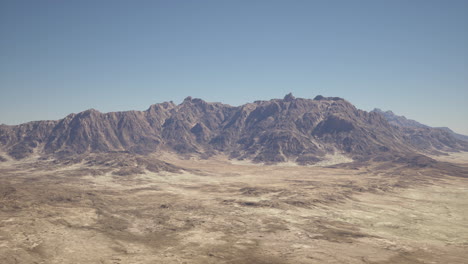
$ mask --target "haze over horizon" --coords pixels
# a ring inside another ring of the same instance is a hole
[[[343,97],[361,109],[369,111],[377,107],[431,126],[446,126],[459,133],[468,134],[468,29],[468,1],[258,1],[140,1],[136,2],[120,1],[1,1],[0,9],[0,123],[17,124],[35,120],[60,119],[71,113],[93,108],[103,112],[147,109],[149,105],[172,100],[178,103],[188,96],[235,105],[239,105],[257,100],[280,98],[291,91],[296,97],[313,98],[318,95]]]

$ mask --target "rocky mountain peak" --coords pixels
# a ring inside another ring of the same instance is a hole
[[[292,93],[288,93],[283,99],[283,101],[289,102],[294,100],[295,98]]]
[[[334,101],[338,101],[343,100],[344,102],[344,99],[339,97],[325,97],[321,95],[317,95],[313,100],[319,101],[323,100]]]
[[[151,112],[163,110],[168,110],[174,108],[176,106],[173,101],[168,101],[170,102],[165,102],[151,105],[147,110],[149,112]]]
[[[89,109],[79,113],[78,114],[77,116],[82,118],[85,117],[89,117],[99,115],[101,114],[101,112],[93,108]]]

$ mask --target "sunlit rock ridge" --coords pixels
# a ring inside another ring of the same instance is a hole
[[[357,161],[376,160],[387,160],[406,155],[419,153],[436,154],[449,151],[468,151],[468,142],[461,140],[448,131],[424,126],[410,126],[396,125],[384,112],[376,110],[369,112],[358,109],[351,103],[341,98],[317,96],[313,99],[295,98],[291,93],[282,98],[265,101],[257,101],[239,106],[207,102],[201,99],[188,97],[181,103],[177,105],[172,102],[165,102],[152,105],[145,111],[130,111],[102,113],[93,109],[70,115],[58,121],[36,121],[14,126],[0,125],[0,142],[1,158],[23,159],[31,155],[48,156],[59,158],[80,154],[93,153],[125,152],[144,155],[152,153],[174,153],[182,157],[197,156],[201,158],[209,158],[215,155],[222,154],[234,159],[240,159],[263,163],[294,162],[303,165],[316,163],[328,155],[338,153]]]

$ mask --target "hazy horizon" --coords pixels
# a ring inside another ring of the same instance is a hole
[[[53,1],[1,1],[0,6],[0,94],[0,123],[11,125],[37,120],[55,120],[91,108],[104,112],[135,110],[145,110],[152,104],[168,101],[180,102],[187,96],[201,98],[207,101],[238,105],[257,100],[280,98],[291,91],[296,97],[313,98],[317,95],[342,97],[361,109],[368,111],[381,108],[434,127],[448,127],[459,133],[468,134],[468,30],[468,1],[433,1],[200,1],[194,2],[172,1],[83,1],[75,2]]]

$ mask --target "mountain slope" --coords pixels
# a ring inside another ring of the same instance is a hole
[[[76,114],[71,114],[59,121],[38,121],[15,126],[0,125],[0,148],[8,155],[16,159],[22,159],[34,153],[43,156],[65,157],[79,154],[121,152],[142,154],[172,152],[184,156],[197,156],[205,158],[218,154],[225,154],[232,158],[252,160],[256,162],[272,163],[290,161],[302,164],[311,164],[324,159],[327,155],[340,153],[356,160],[383,159],[420,152],[433,153],[440,151],[451,151],[468,150],[468,143],[460,140],[441,130],[431,130],[425,127],[415,128],[392,125],[383,114],[375,111],[367,112],[358,109],[342,98],[317,96],[313,99],[296,98],[290,94],[281,99],[274,99],[267,101],[258,101],[235,107],[219,103],[209,103],[202,100],[188,97],[179,105],[169,102],[153,105],[145,111],[134,111],[103,113],[93,109]]]
[[[460,134],[455,132],[449,128],[447,127],[437,127],[437,129],[440,129],[446,131],[451,134],[456,138],[460,140],[468,141],[468,136],[466,135]]]
[[[437,153],[437,151],[445,151],[464,150],[465,146],[468,141],[468,136],[461,135],[454,132],[448,128],[431,127],[409,119],[403,116],[399,116],[390,111],[383,111],[377,108],[372,111],[383,115],[389,123],[397,127],[402,130],[406,137],[406,141],[418,149],[430,153]]]
[[[370,112],[376,112],[383,115],[387,120],[390,124],[401,127],[425,128],[429,128],[429,126],[420,123],[414,120],[410,119],[408,119],[404,116],[400,116],[395,114],[391,111],[383,111],[379,108],[376,108]]]

